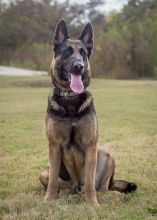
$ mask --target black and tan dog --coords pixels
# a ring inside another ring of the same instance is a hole
[[[98,204],[96,194],[96,190],[117,190],[123,192],[128,192],[137,189],[135,184],[122,181],[113,181],[113,177],[115,168],[115,164],[114,159],[111,153],[103,149],[97,149],[98,130],[97,125],[97,120],[92,95],[86,89],[90,82],[91,72],[90,73],[89,59],[91,55],[93,46],[93,33],[92,26],[89,22],[83,30],[78,40],[70,40],[65,22],[62,19],[57,25],[54,37],[53,45],[54,47],[54,60],[51,69],[52,82],[55,87],[49,96],[46,120],[46,128],[49,145],[49,168],[43,171],[40,176],[40,181],[47,189],[46,200],[57,199],[59,188],[68,188],[74,193],[78,193],[84,189],[85,199],[89,204]]]

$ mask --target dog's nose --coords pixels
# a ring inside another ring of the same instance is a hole
[[[76,71],[80,71],[84,68],[84,64],[80,62],[74,62],[73,65],[74,70]]]

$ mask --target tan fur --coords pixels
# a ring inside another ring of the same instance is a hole
[[[97,158],[96,156],[97,150],[96,152],[97,132],[97,122],[95,114],[91,112],[91,113],[86,115],[76,122],[79,133],[77,138],[80,139],[86,148],[85,149],[85,158],[83,153],[78,156],[79,152],[72,150],[74,149],[68,150],[65,147],[61,148],[61,146],[65,146],[68,142],[69,138],[69,131],[71,124],[70,120],[65,121],[52,119],[51,117],[47,116],[46,119],[46,127],[47,135],[49,142],[49,179],[46,197],[46,200],[49,200],[57,198],[58,192],[58,181],[59,171],[61,156],[61,152],[63,152],[63,159],[67,169],[71,177],[72,181],[72,188],[76,188],[81,182],[81,185],[85,185],[85,197],[87,202],[93,204],[97,204],[96,194],[95,189],[95,183],[94,179],[96,166],[96,162]]]
[[[109,149],[105,148],[98,148],[97,155],[96,175],[95,176],[95,186],[96,190],[107,191],[109,186],[109,182],[114,172],[115,166],[115,160],[113,156],[113,154]],[[74,184],[76,180],[76,186],[77,184],[77,177],[75,167],[73,167],[73,163],[72,154],[67,154],[67,160],[69,160],[69,165],[71,162],[71,167],[74,171],[74,175],[73,177],[75,181],[64,181],[59,178],[58,180],[59,182],[59,190],[69,189],[72,193],[74,189]],[[39,178],[42,184],[47,188],[49,179],[49,168],[47,168],[41,173]],[[81,169],[84,167],[80,167],[78,174],[82,180],[81,184],[83,189],[84,189],[84,170],[82,173]],[[80,160],[84,158],[82,158],[77,159]],[[83,174],[83,175],[81,178],[81,174]]]
[[[39,177],[44,186],[48,179],[47,193],[45,199],[48,200],[56,199],[58,195],[58,191],[60,187],[59,182],[60,167],[62,160],[71,178],[71,190],[76,191],[80,186],[84,186],[85,200],[90,204],[98,205],[95,186],[95,176],[97,165],[97,158],[98,158],[100,165],[98,169],[99,176],[101,176],[100,184],[106,189],[110,178],[110,164],[108,166],[108,172],[104,171],[104,166],[101,165],[101,158],[104,156],[97,155],[97,143],[98,135],[97,120],[92,95],[87,91],[82,90],[82,94],[76,96],[69,99],[66,97],[57,99],[55,95],[50,94],[48,101],[48,106],[46,120],[46,131],[49,144],[49,173],[47,177],[46,171]],[[93,44],[93,31],[92,26],[89,22],[83,30],[78,40],[70,40],[65,22],[62,19],[56,26],[53,43],[54,45],[54,59],[51,68],[51,75],[53,84],[55,88],[67,92],[72,90],[69,79],[67,81],[67,74],[80,74],[84,89],[88,86],[90,82],[91,74],[89,62],[89,58],[92,52]],[[107,162],[106,167],[108,163],[111,163],[109,154],[104,154]],[[70,48],[71,48],[70,56],[65,56],[65,52]],[[80,64],[81,62],[81,68],[76,68],[76,62]],[[84,54],[82,56],[82,49]]]
[[[84,191],[87,203],[94,205],[98,205],[96,194],[96,190],[102,190],[102,191],[115,188],[119,185],[124,185],[123,190],[120,186],[122,192],[135,190],[136,186],[135,184],[129,184],[123,181],[112,181],[115,168],[115,162],[112,154],[110,151],[103,149],[97,149],[98,130],[96,114],[92,96],[89,91],[85,90],[89,85],[90,83],[91,74],[89,62],[90,55],[92,54],[93,42],[93,31],[92,26],[89,22],[83,30],[78,40],[73,40],[69,39],[67,28],[63,19],[56,26],[53,43],[54,45],[54,59],[51,68],[51,72],[52,82],[55,87],[48,98],[48,103],[46,121],[46,131],[49,144],[49,169],[47,169],[41,173],[40,178],[41,182],[47,189],[45,200],[57,199],[59,189],[68,189],[73,193],[79,193]],[[71,84],[72,82],[72,76],[80,74],[82,83],[84,90],[81,90],[79,94],[75,90]],[[60,91],[65,92],[74,91],[76,96],[61,96]],[[68,181],[64,181],[64,179],[68,179]]]

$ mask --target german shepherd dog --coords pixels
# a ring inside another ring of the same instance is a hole
[[[54,87],[48,98],[48,104],[46,120],[46,130],[49,143],[49,167],[41,173],[39,178],[41,182],[47,189],[45,200],[52,200],[57,198],[59,189],[68,188],[73,193],[77,193],[84,192],[86,202],[90,204],[98,205],[96,194],[96,190],[116,190],[122,192],[130,192],[136,190],[136,184],[120,180],[113,180],[113,178],[115,167],[115,162],[111,153],[103,149],[97,149],[98,132],[97,121],[92,95],[86,88],[90,82],[91,74],[89,62],[93,47],[93,31],[92,26],[89,22],[83,30],[78,40],[71,40],[64,20],[60,20],[56,27],[53,43],[54,59],[51,69],[52,82]]]

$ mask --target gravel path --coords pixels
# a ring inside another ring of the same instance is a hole
[[[34,76],[38,75],[36,76],[43,75],[47,75],[49,74],[45,71],[28,70],[24,69],[16,68],[12,67],[0,66],[0,75],[7,76]]]

